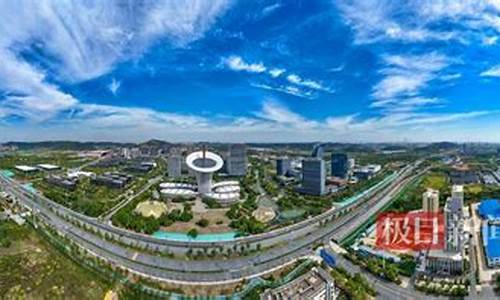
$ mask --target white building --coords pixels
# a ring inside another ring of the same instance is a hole
[[[163,196],[173,198],[177,197],[188,198],[199,196],[210,198],[215,200],[221,205],[226,206],[231,204],[240,199],[240,189],[238,181],[225,181],[213,184],[212,179],[213,174],[221,169],[223,165],[223,161],[220,156],[212,152],[205,150],[193,152],[186,157],[186,166],[192,171],[196,177],[197,185],[182,183],[177,183],[169,182],[160,184],[160,192]]]
[[[424,212],[432,212],[437,213],[439,210],[439,191],[432,189],[427,189],[427,191],[423,193],[422,198],[422,207]]]
[[[445,246],[443,250],[430,250],[425,261],[426,270],[434,273],[441,274],[455,275],[463,273],[464,269],[464,257],[465,259],[464,248],[465,240],[464,233],[463,186],[455,186],[452,187],[452,196],[448,198],[444,208],[445,226],[444,230]]]

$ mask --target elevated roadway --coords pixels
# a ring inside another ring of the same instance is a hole
[[[382,199],[397,192],[415,175],[410,176],[416,166],[410,166],[399,173],[395,180],[360,203],[346,208],[343,213],[329,211],[321,215],[283,229],[254,237],[247,237],[228,242],[208,243],[200,243],[205,246],[216,247],[230,247],[240,243],[249,244],[256,240],[262,242],[268,239],[279,238],[280,244],[272,248],[263,250],[257,255],[227,259],[193,260],[184,260],[149,254],[131,249],[115,242],[102,238],[106,234],[122,242],[140,244],[146,246],[151,250],[162,250],[169,251],[172,246],[182,248],[184,252],[188,249],[193,249],[200,244],[160,240],[147,236],[120,229],[76,213],[53,202],[40,195],[34,195],[26,191],[15,182],[2,177],[0,183],[6,191],[14,196],[23,204],[31,209],[46,223],[81,247],[113,264],[145,276],[167,281],[186,283],[211,284],[225,282],[239,281],[245,278],[251,278],[272,270],[301,257],[311,251],[312,245],[319,242],[327,241],[342,228],[358,220],[367,207],[373,207]],[[66,220],[69,219],[79,222],[101,233],[97,235]]]

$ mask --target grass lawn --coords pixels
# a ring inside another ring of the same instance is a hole
[[[466,191],[466,193],[473,194],[471,195],[476,195],[481,194],[483,190],[483,186],[480,184],[476,184],[472,185],[469,185],[465,187]]]
[[[107,290],[111,288],[110,284],[100,281],[96,275],[80,267],[54,249],[44,240],[39,237],[33,229],[27,226],[18,226],[11,222],[0,222],[0,229],[11,236],[11,244],[7,247],[0,247],[0,299],[102,299]]]
[[[442,173],[431,173],[427,175],[426,175],[423,182],[423,186],[429,188],[435,189],[436,190],[440,190],[445,189],[448,185],[446,176]]]

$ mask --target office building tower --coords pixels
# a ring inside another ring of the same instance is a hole
[[[168,158],[168,167],[167,165],[168,172],[168,176],[172,178],[177,178],[182,176],[182,156],[178,154],[171,154]]]
[[[432,189],[427,189],[427,191],[423,193],[422,198],[422,207],[424,212],[430,212],[435,213],[439,212],[439,191]]]
[[[325,192],[325,185],[326,173],[324,160],[317,158],[307,158],[302,161],[302,186],[300,190],[303,193],[313,195],[323,195]]]
[[[331,172],[332,176],[338,177],[343,179],[347,178],[348,173],[349,169],[348,161],[348,157],[346,154],[340,153],[333,153],[331,157]]]
[[[291,166],[291,162],[289,158],[287,157],[281,157],[276,159],[276,172],[278,176],[285,176],[289,173]]]
[[[235,176],[244,176],[246,175],[248,160],[247,161],[246,144],[230,144],[229,147],[226,160],[226,170],[228,175]]]

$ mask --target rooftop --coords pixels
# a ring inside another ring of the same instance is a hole
[[[29,172],[38,170],[37,168],[29,166],[23,165],[17,165],[14,167],[18,170],[25,172]]]
[[[489,259],[500,258],[500,225],[495,225],[483,224],[482,229],[483,244],[485,248],[486,255]]]
[[[50,164],[38,164],[37,166],[43,169],[48,170],[54,170],[59,169],[59,166]]]
[[[327,289],[329,293],[333,292],[331,289],[333,284],[333,280],[327,272],[320,268],[313,268],[312,270],[292,281],[284,285],[274,289],[265,291],[261,298],[266,300],[269,299],[313,299]]]
[[[481,202],[478,208],[479,215],[484,219],[491,220],[500,219],[500,200],[496,199],[486,199],[482,201]]]

